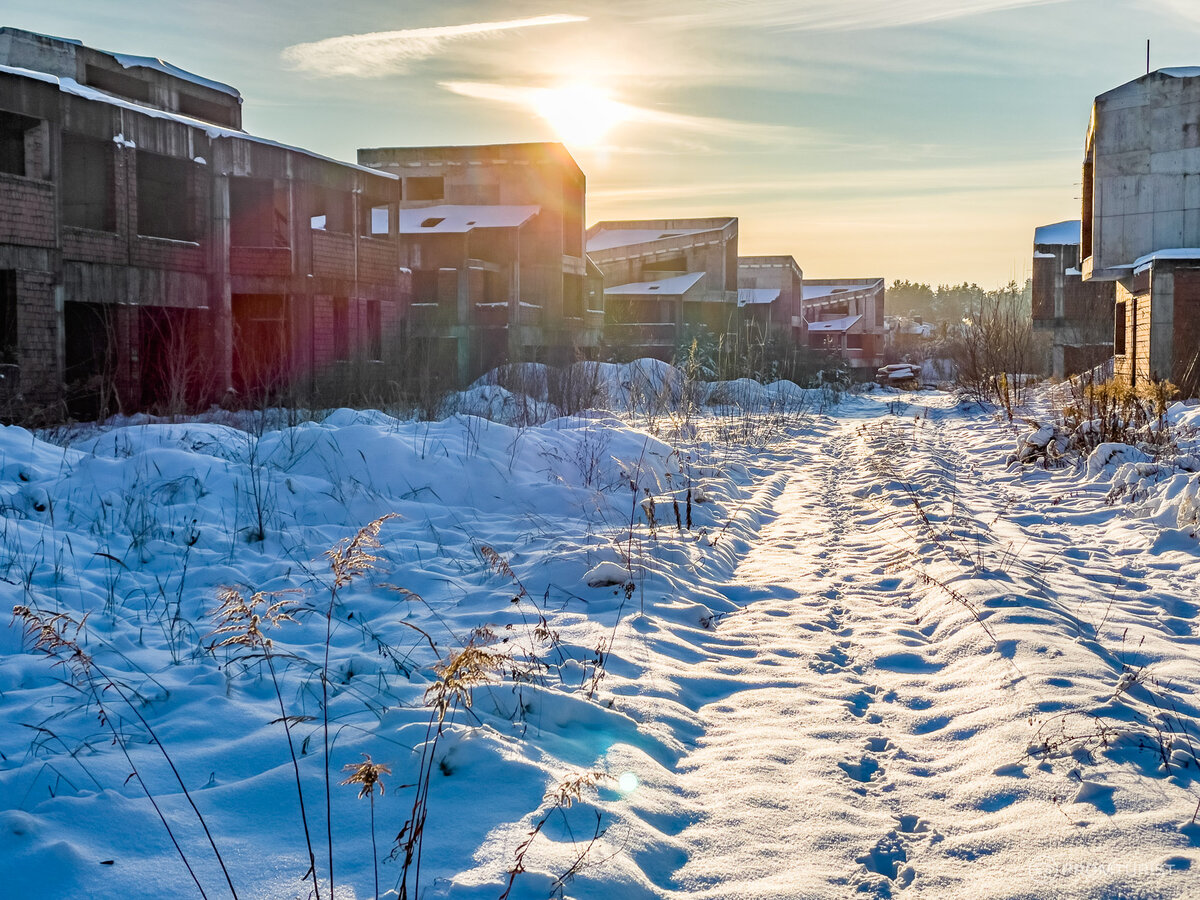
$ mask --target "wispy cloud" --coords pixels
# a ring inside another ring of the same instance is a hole
[[[973,194],[1000,193],[1014,190],[1055,188],[1070,189],[1062,174],[1078,166],[1077,155],[990,164],[983,163],[905,168],[858,169],[851,171],[830,171],[809,175],[789,175],[778,178],[749,178],[697,183],[681,182],[672,184],[632,185],[588,190],[589,202],[611,202],[637,200],[671,200],[695,197],[774,198],[784,204],[795,203],[797,196],[829,195],[844,200],[864,196],[925,196],[969,192]]]
[[[762,144],[797,141],[804,133],[793,127],[743,122],[722,118],[690,115],[637,106],[607,97],[589,101],[603,103],[603,109],[598,112],[611,121],[622,124],[637,124],[659,128],[666,132],[682,132],[710,137],[736,138]],[[561,104],[564,94],[560,89],[505,85],[496,83],[449,81],[440,83],[441,87],[462,96],[520,107],[546,119],[546,109],[552,109]]]
[[[683,25],[706,26],[769,26],[808,30],[846,31],[886,28],[926,23],[1010,9],[1063,2],[1067,0],[810,0],[801,4],[791,0],[758,0],[753,4],[732,0],[710,0],[699,8],[689,0],[687,4],[679,2],[675,12],[668,12],[654,18]]]
[[[588,17],[573,15],[546,15],[534,17],[493,22],[485,22],[340,36],[314,42],[292,45],[282,51],[282,57],[291,67],[321,76],[379,77],[404,71],[411,62],[431,57],[443,52],[448,44],[466,39],[490,37],[506,31],[584,22]]]

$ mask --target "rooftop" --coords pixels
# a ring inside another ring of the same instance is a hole
[[[686,274],[669,278],[653,281],[624,284],[605,288],[605,294],[622,295],[657,295],[674,296],[681,295],[692,288],[705,276],[704,272]]]
[[[431,234],[466,233],[478,228],[511,228],[521,226],[540,212],[540,207],[532,205],[524,206],[488,206],[441,205],[414,209],[400,209],[398,217],[399,234]]]
[[[1033,244],[1038,245],[1077,245],[1081,243],[1081,220],[1068,220],[1048,225],[1042,226],[1035,229]]]

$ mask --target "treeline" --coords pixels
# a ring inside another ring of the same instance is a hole
[[[1005,305],[1027,310],[1031,308],[1031,281],[1027,280],[1022,287],[1015,280],[998,289],[987,290],[974,283],[953,285],[942,284],[934,288],[931,284],[897,280],[887,287],[885,305],[887,314],[921,319],[931,323],[958,323],[973,316],[979,310],[999,302]]]

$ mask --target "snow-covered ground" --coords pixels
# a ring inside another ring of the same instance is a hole
[[[301,898],[313,892],[296,782],[300,779],[322,897],[330,897],[325,791],[329,769],[336,897],[365,897],[392,892],[399,893],[406,839],[421,824],[420,871],[410,864],[406,896],[440,898],[591,898],[961,897],[1194,897],[1199,791],[1197,478],[1184,445],[1167,466],[1111,446],[1089,464],[1049,470],[1012,463],[1019,430],[941,393],[872,393],[823,410],[813,394],[735,384],[703,395],[724,405],[677,424],[658,409],[619,419],[599,412],[518,428],[464,415],[426,424],[349,410],[271,430],[209,423],[140,424],[42,439],[15,427],[0,431],[0,584],[24,618],[0,633],[0,874],[3,896],[143,898],[192,895]],[[281,604],[293,620],[244,620],[217,634],[220,589]],[[334,574],[326,554],[376,520],[379,548],[365,536],[356,547],[376,559]],[[390,769],[371,799],[344,781],[366,754]],[[459,402],[502,411],[513,405],[500,387],[482,385]],[[736,409],[747,397],[771,411],[757,416]],[[47,625],[40,651],[23,626]],[[1185,437],[1195,410],[1172,413]]]

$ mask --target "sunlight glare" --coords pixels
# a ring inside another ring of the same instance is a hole
[[[635,774],[631,772],[626,772],[621,774],[618,780],[618,785],[621,792],[626,794],[636,790],[639,785],[639,780]]]
[[[534,103],[535,112],[550,124],[564,143],[577,146],[593,146],[601,142],[613,128],[629,117],[627,107],[614,99],[606,92],[588,85],[573,84],[542,91]]]

